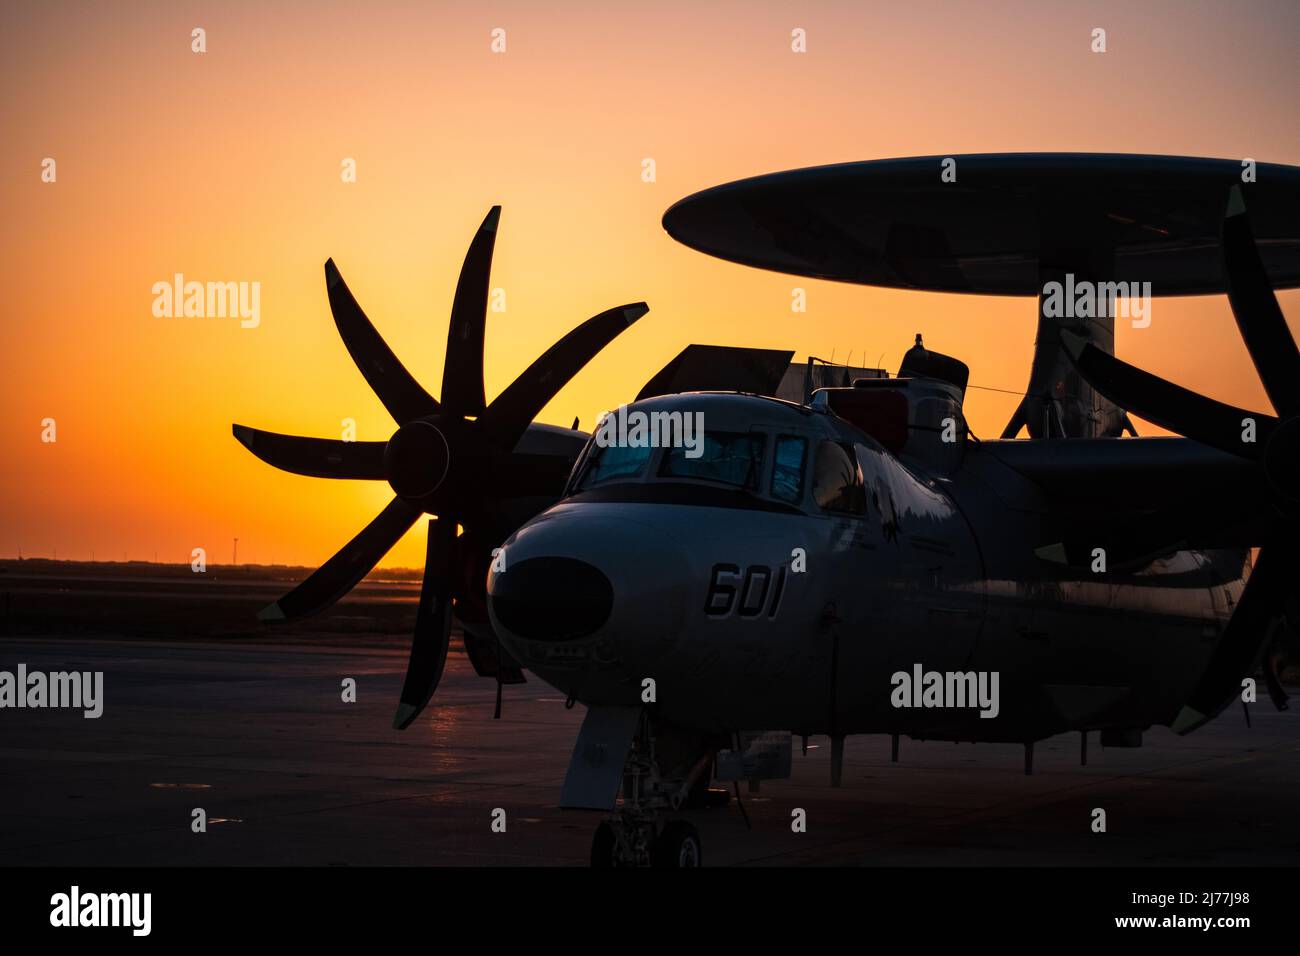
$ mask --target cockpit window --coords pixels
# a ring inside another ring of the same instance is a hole
[[[862,474],[851,446],[827,440],[818,445],[814,459],[812,493],[815,501],[823,510],[859,515],[866,513],[864,488]]]
[[[653,450],[649,445],[640,447],[612,445],[602,446],[593,442],[584,465],[582,475],[578,483],[578,489],[586,489],[598,484],[620,478],[630,478],[638,476],[643,470]]]
[[[798,504],[803,499],[803,477],[807,448],[807,440],[801,437],[791,436],[780,436],[776,439],[771,487],[771,496],[777,499]]]
[[[719,483],[756,491],[763,471],[764,434],[748,432],[704,432],[702,448],[671,447],[665,451],[658,473],[660,477],[685,478]],[[699,450],[699,457],[688,457],[688,451]]]

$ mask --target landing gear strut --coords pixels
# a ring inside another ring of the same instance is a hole
[[[707,787],[712,763],[712,752],[703,753],[684,773],[669,777],[662,773],[648,719],[643,715],[624,767],[622,805],[597,827],[592,843],[591,862],[592,867],[643,866],[668,867],[700,867],[703,860],[701,839],[694,826],[682,819],[666,819],[666,812],[675,812],[688,805],[703,805],[714,801]]]

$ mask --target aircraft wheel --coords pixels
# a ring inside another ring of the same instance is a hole
[[[702,852],[700,839],[696,830],[690,823],[678,820],[667,823],[655,844],[652,864],[657,867],[702,867]]]

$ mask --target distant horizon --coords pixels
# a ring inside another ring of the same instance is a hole
[[[172,562],[148,559],[130,558],[113,560],[68,558],[34,555],[0,555],[0,562],[22,563],[37,562],[84,565],[141,565],[157,567],[180,568],[190,567],[190,562],[184,560]],[[250,569],[271,568],[291,570],[314,571],[315,565],[248,562],[231,563],[208,561],[207,568],[246,568]],[[366,578],[385,574],[421,576],[423,572],[422,567],[393,566],[373,569]]]

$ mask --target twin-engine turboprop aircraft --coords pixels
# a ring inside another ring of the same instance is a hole
[[[235,426],[235,436],[266,462],[300,474],[390,481],[396,498],[365,530],[262,616],[289,619],[325,609],[357,583],[422,513],[430,513],[427,562],[408,671],[394,723],[405,728],[429,702],[443,669],[454,614],[477,672],[501,686],[531,672],[588,708],[563,791],[562,805],[608,811],[593,840],[593,864],[699,864],[699,835],[671,812],[710,798],[709,781],[788,776],[791,735],[831,737],[833,786],[840,782],[846,734],[877,733],[909,738],[1024,743],[1029,771],[1034,741],[1068,731],[1099,732],[1105,745],[1135,746],[1153,724],[1188,733],[1225,709],[1296,613],[1296,507],[1300,489],[1300,359],[1272,289],[1300,286],[1300,168],[1259,164],[1245,185],[1238,162],[1161,157],[1048,154],[890,160],[795,171],[728,184],[687,198],[665,213],[664,228],[687,246],[744,264],[819,278],[916,289],[1039,297],[1039,331],[1028,389],[1002,440],[977,440],[962,415],[967,365],[915,343],[894,377],[866,378],[792,402],[773,398],[790,353],[691,345],[619,414],[671,426],[702,422],[695,442],[615,440],[532,423],[533,416],[604,345],[647,310],[641,303],[605,311],[566,336],[488,405],[481,376],[488,273],[499,210],[492,209],[470,247],[455,297],[440,402],[410,378],[362,312],[331,262],[325,265],[330,304],[348,351],[400,426],[386,443],[293,438]],[[1152,295],[1225,293],[1277,416],[1228,407],[1132,368],[1113,356],[1114,310],[1062,316],[1045,306],[1044,287],[1063,278],[1082,283],[1148,282]],[[1187,437],[1130,438],[1128,412]],[[1270,661],[1263,675],[1278,706],[1286,700]],[[955,158],[957,183],[940,175]]]

